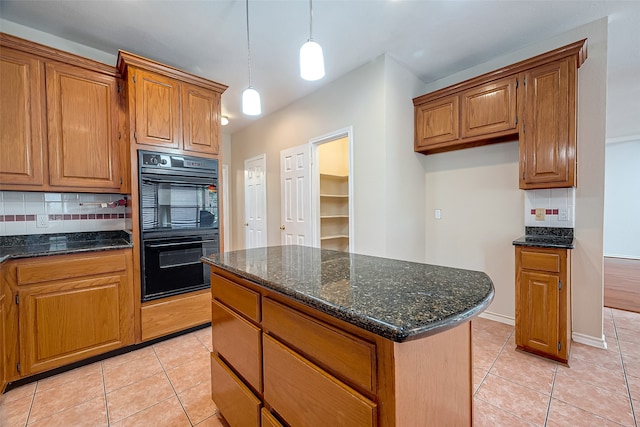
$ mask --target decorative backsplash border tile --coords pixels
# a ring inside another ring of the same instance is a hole
[[[131,207],[123,203],[128,196],[119,194],[67,193],[20,192],[15,191],[0,191],[0,236],[47,234],[78,232],[126,230],[131,230]],[[38,227],[37,220],[39,215],[46,215],[47,227]]]

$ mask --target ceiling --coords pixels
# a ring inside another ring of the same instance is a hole
[[[640,1],[543,1],[317,0],[313,4],[313,38],[324,47],[326,75],[321,81],[309,82],[300,79],[298,71],[298,51],[309,35],[309,3],[305,0],[251,0],[249,4],[251,39],[253,85],[262,95],[263,116],[272,113],[384,53],[388,54],[427,83],[601,18],[609,16],[607,128],[607,139],[640,135]],[[64,38],[115,55],[118,49],[127,50],[230,86],[223,96],[222,114],[229,116],[231,123],[222,132],[234,133],[258,119],[241,115],[241,93],[248,85],[245,2],[241,0],[128,0],[112,1],[34,0],[10,1],[0,0],[0,18]]]

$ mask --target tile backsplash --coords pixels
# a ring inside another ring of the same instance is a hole
[[[575,228],[575,188],[561,188],[559,189],[551,189],[529,190],[525,190],[525,205],[524,218],[525,226],[534,227],[546,227]]]
[[[131,212],[130,201],[125,207],[124,200],[130,196],[115,194],[70,193],[52,193],[8,191],[0,191],[0,235],[18,235],[45,234],[88,231],[131,230]],[[39,219],[46,224],[37,224]]]

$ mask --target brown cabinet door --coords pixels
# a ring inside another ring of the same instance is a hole
[[[452,141],[456,141],[459,137],[459,96],[455,95],[426,103],[415,107],[415,150],[431,148],[440,146]]]
[[[55,368],[128,345],[133,344],[133,303],[131,250],[120,250],[84,255],[66,255],[19,260],[16,267],[17,271],[19,303],[18,308],[21,375],[25,376]]]
[[[119,312],[122,308],[121,294],[124,284],[120,276],[115,275],[104,277],[70,281],[64,283],[40,285],[19,292],[21,309],[20,316],[20,341],[22,345],[22,374],[27,375],[51,369],[92,356],[122,347],[125,341],[120,328]]]
[[[6,383],[7,376],[5,372],[5,350],[6,346],[5,339],[5,312],[4,308],[5,300],[4,295],[2,295],[3,290],[0,288],[0,393],[4,392],[4,388]],[[2,271],[0,268],[0,285],[2,282]]]
[[[209,154],[218,154],[219,148],[219,133],[220,119],[219,115],[220,107],[220,94],[197,86],[186,84],[182,84],[182,112],[183,142],[184,150],[190,152]]]
[[[558,275],[543,273],[524,271],[520,273],[518,288],[516,320],[517,327],[516,340],[516,345],[549,355],[557,355],[559,338],[559,300],[558,296],[559,280]]]
[[[119,149],[117,137],[118,127],[118,100],[117,81],[115,77],[59,63],[46,63],[46,79],[50,182],[51,186],[88,188],[107,191],[120,189]]]
[[[180,148],[181,141],[180,128],[180,89],[178,81],[153,73],[135,69],[135,90],[136,106],[135,127],[136,143],[141,144],[160,146],[170,148]]]
[[[44,67],[42,62],[30,55],[7,48],[3,48],[0,53],[0,185],[43,185],[44,181],[43,165],[44,159],[43,119],[44,101]]]
[[[487,135],[489,138],[492,134],[516,129],[517,106],[516,99],[516,75],[479,86],[464,92],[461,96],[461,137],[466,138]]]
[[[571,187],[576,185],[576,66],[573,57],[535,68],[524,73],[524,106],[525,116],[520,135],[520,189]]]

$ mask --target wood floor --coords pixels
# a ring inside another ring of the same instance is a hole
[[[604,305],[607,307],[640,313],[640,260],[635,259],[604,257]]]

